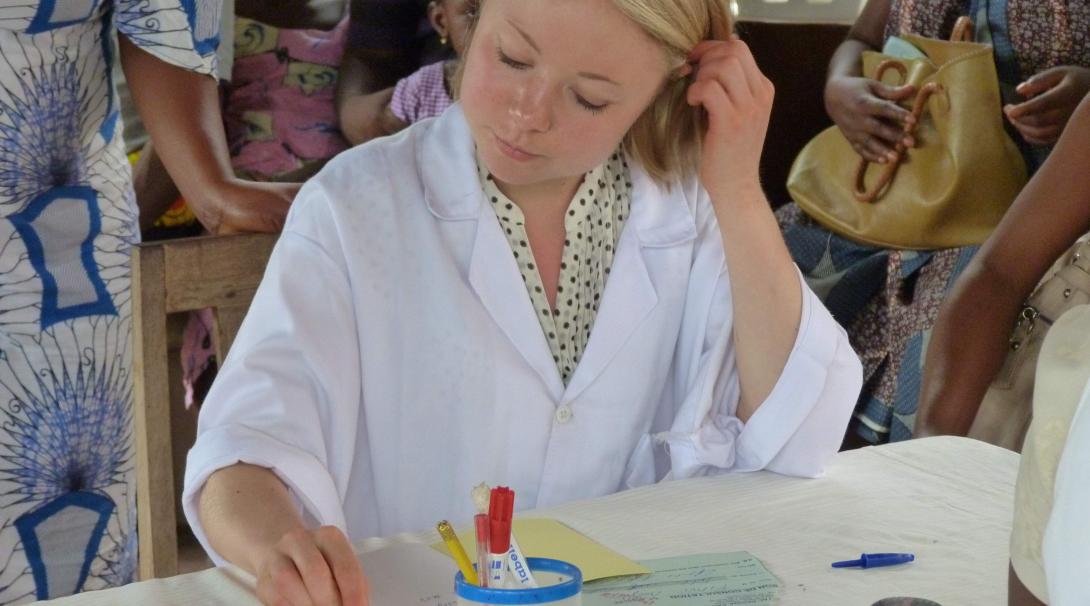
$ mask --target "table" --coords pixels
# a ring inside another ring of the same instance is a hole
[[[1007,568],[1014,486],[1019,460],[1017,453],[965,438],[937,437],[839,453],[822,480],[795,479],[764,472],[737,474],[665,483],[519,515],[554,517],[633,559],[743,550],[754,553],[783,584],[781,604],[813,606],[866,606],[883,597],[905,595],[929,598],[946,606],[1006,604]],[[239,571],[225,567],[55,600],[57,606],[140,604],[191,606],[219,604],[249,605],[258,603],[251,592],[252,578]],[[894,568],[833,570],[830,562],[855,557],[862,552],[911,551],[917,555],[916,563]],[[431,542],[438,537],[430,531],[362,541],[356,547],[363,553],[397,541]]]

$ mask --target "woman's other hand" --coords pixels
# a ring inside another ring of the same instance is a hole
[[[1050,145],[1056,142],[1075,109],[1090,90],[1090,69],[1078,66],[1060,66],[1040,72],[1019,85],[1016,91],[1028,100],[1021,103],[1004,106],[1006,116],[1027,142],[1034,145]]]

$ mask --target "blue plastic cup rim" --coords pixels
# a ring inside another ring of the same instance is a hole
[[[529,557],[526,562],[532,572],[549,572],[569,576],[568,580],[558,584],[537,588],[515,589],[488,588],[468,583],[460,571],[455,576],[455,592],[458,597],[486,604],[546,604],[563,600],[579,594],[582,587],[582,574],[579,568],[570,563],[554,559]]]

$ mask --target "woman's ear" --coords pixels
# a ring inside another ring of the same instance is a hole
[[[449,36],[448,24],[446,22],[446,16],[441,5],[443,0],[432,0],[428,5],[428,17],[432,26],[440,38],[441,43],[446,44]]]

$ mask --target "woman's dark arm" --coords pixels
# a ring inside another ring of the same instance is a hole
[[[134,100],[163,164],[194,213],[205,228],[214,233],[245,231],[275,232],[280,230],[299,184],[246,182],[234,176],[226,143],[215,79],[168,64],[139,48],[122,35],[119,39],[122,63]]]
[[[1079,105],[1049,158],[1019,195],[995,231],[982,247],[958,281],[939,313],[927,353],[915,432],[917,436],[942,434],[967,435],[988,386],[1003,362],[1009,335],[1021,306],[1055,260],[1080,236],[1090,230],[1090,147],[1090,101],[1089,97]]]

